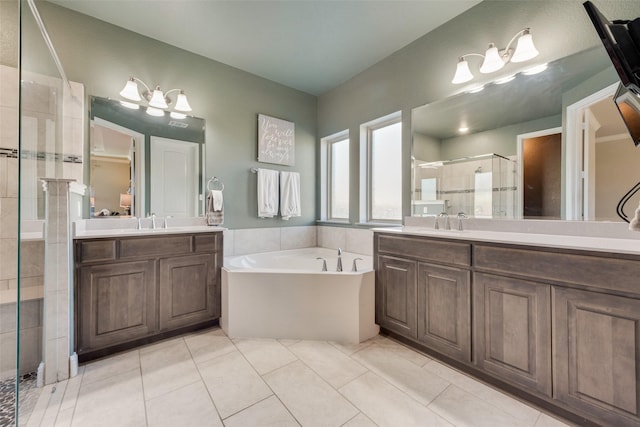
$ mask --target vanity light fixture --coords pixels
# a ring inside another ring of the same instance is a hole
[[[509,82],[515,79],[516,76],[514,75],[510,75],[503,78],[496,80],[494,83],[498,85],[504,84]]]
[[[475,53],[466,54],[459,57],[455,74],[452,80],[452,84],[460,84],[472,80],[474,76],[471,72],[466,58],[470,56],[479,56],[484,58],[479,70],[482,74],[491,73],[501,69],[509,62],[523,62],[531,59],[535,57],[539,54],[533,43],[530,28],[526,28],[515,34],[508,44],[506,48],[499,50],[494,43],[490,43],[484,55]],[[510,47],[517,38],[517,44],[515,50]]]
[[[545,63],[540,65],[532,67],[523,71],[522,74],[525,75],[534,75],[540,73],[544,71],[548,68],[548,63]]]
[[[139,103],[143,101],[143,97],[147,101],[148,105],[146,112],[150,115],[155,116],[162,116],[172,102],[172,100],[168,95],[173,92],[178,92],[175,104],[171,113],[173,118],[185,118],[187,112],[193,111],[182,89],[172,89],[164,93],[158,85],[152,91],[147,84],[137,77],[131,76],[127,82],[124,88],[120,91],[120,95],[127,100]],[[127,101],[121,101],[122,105],[128,108],[139,108],[139,104],[135,104]],[[139,82],[145,87],[141,97],[138,86]]]

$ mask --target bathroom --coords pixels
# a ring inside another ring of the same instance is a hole
[[[600,46],[578,1],[544,8],[528,2],[500,2],[484,1],[408,46],[400,54],[392,55],[372,68],[331,90],[319,89],[314,93],[289,87],[137,34],[62,7],[52,2],[36,2],[69,81],[82,85],[85,114],[89,108],[91,96],[119,99],[118,94],[127,78],[134,74],[149,83],[161,83],[169,88],[179,86],[188,94],[194,115],[205,119],[206,150],[203,159],[204,178],[218,176],[225,184],[224,255],[273,251],[315,245],[373,256],[372,237],[361,202],[360,155],[359,137],[362,124],[398,111],[402,118],[401,163],[401,207],[395,225],[412,212],[411,158],[413,141],[411,119],[414,108],[457,94],[461,88],[450,83],[457,56],[472,51],[482,51],[489,41],[504,43],[522,27],[531,27],[542,59],[551,61]],[[261,113],[295,122],[295,165],[278,169],[297,171],[301,176],[301,216],[288,219],[259,219],[256,214],[256,177],[250,170],[264,165],[256,161],[257,116]],[[46,256],[47,249],[43,240],[20,241],[20,253],[17,246],[17,159],[15,154],[1,157],[2,170],[2,290],[17,295],[17,253],[23,263]],[[321,140],[345,130],[350,133],[347,217],[332,221],[326,210],[321,181],[323,175]],[[85,143],[80,152],[62,145],[70,140],[59,135],[55,147],[37,150],[83,157],[84,163],[64,162],[35,172],[21,182],[21,192],[32,191],[37,198],[40,177],[71,178],[89,185],[90,178],[86,161],[89,157],[89,115],[73,117],[75,127],[68,130]],[[61,78],[27,7],[23,1],[23,69]],[[21,299],[32,291],[36,294],[21,309],[43,314],[41,286],[45,272],[40,262],[40,268],[21,264]],[[20,327],[21,357],[45,346],[37,338],[46,325],[41,321]],[[631,18],[640,15],[636,2],[598,2],[607,16]],[[17,68],[18,59],[14,35],[4,33],[2,65]],[[3,28],[18,28],[17,2],[1,2]],[[425,160],[439,161],[494,152],[481,147],[476,152],[447,153],[445,157]],[[2,337],[13,340],[13,348],[2,341],[3,357],[6,361],[15,348],[16,329]],[[22,220],[42,220],[44,201],[35,201],[32,216]],[[3,137],[2,148],[17,149],[15,133]],[[81,217],[89,218],[89,199],[81,197]],[[615,76],[609,69],[602,78],[609,84],[614,82]],[[509,152],[496,151],[499,155],[516,156],[516,149]],[[638,203],[636,198],[628,204],[627,213]],[[547,128],[563,124],[561,119]],[[614,213],[605,217],[617,221]],[[3,107],[3,117],[11,117]]]

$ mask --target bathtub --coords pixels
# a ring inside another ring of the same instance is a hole
[[[344,343],[360,343],[378,334],[379,326],[375,324],[375,274],[372,267],[372,257],[350,253],[342,253],[343,272],[336,272],[337,251],[321,248],[306,248],[302,249],[229,257],[225,257],[222,272],[222,300],[221,327],[230,338],[243,337],[334,341]],[[354,258],[363,258],[358,264],[358,272],[350,272]],[[317,257],[326,258],[329,271],[321,272],[322,262]]]

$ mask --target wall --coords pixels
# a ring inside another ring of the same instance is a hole
[[[85,84],[86,94],[119,99],[119,92],[130,75],[135,75],[149,84],[158,84],[164,88],[181,87],[188,96],[194,115],[206,119],[206,176],[217,176],[225,185],[225,226],[232,228],[291,226],[313,223],[316,217],[315,194],[316,168],[316,97],[275,83],[231,67],[46,2],[38,2],[38,7],[69,78]],[[275,169],[299,171],[301,175],[301,194],[302,216],[285,221],[278,219],[261,220],[257,218],[256,175],[250,173],[250,168],[258,165]],[[257,113],[262,113],[292,121],[296,124],[296,162],[294,167],[257,164]],[[32,68],[38,69],[41,52],[26,45],[24,61]]]
[[[531,1],[502,1],[486,0],[371,67],[318,99],[318,136],[323,137],[349,128],[352,143],[351,152],[350,216],[353,223],[358,220],[359,132],[360,124],[395,111],[403,111],[403,213],[408,216],[410,208],[411,179],[410,175],[411,135],[410,117],[412,108],[455,94],[462,89],[450,83],[458,56],[470,52],[483,52],[490,41],[504,45],[518,30],[531,26],[535,42],[541,53],[535,62],[549,62],[600,44],[580,0],[562,1],[547,0]],[[605,15],[618,18],[634,18],[640,15],[640,2],[626,1],[597,1],[598,6]],[[501,72],[476,78],[475,83],[479,84],[507,75],[528,65],[509,64]]]
[[[125,159],[105,157],[97,157],[93,156],[90,162],[91,173],[94,180],[98,182],[93,188],[95,196],[95,210],[96,214],[103,209],[107,209],[112,212],[118,212],[125,215],[125,209],[120,206],[120,193],[126,193],[129,186],[130,181],[129,177],[130,173],[130,168],[129,161]]]
[[[625,194],[639,183],[640,178],[637,172],[638,168],[638,150],[631,141],[629,137],[624,137],[617,141],[596,143],[596,169],[595,208],[596,220],[621,221],[616,212],[616,207]],[[625,206],[624,213],[632,218],[640,200],[640,195],[636,193]]]

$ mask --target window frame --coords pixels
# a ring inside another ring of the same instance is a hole
[[[402,115],[401,110],[360,125],[360,131],[361,138],[360,165],[360,222],[371,224],[401,224],[403,220],[402,215],[402,196],[399,204],[400,214],[400,219],[388,219],[374,218],[372,214],[373,210],[373,198],[372,189],[373,172],[372,168],[373,154],[373,133],[379,129],[400,123],[401,128],[400,143],[399,149],[402,151]],[[400,156],[400,172],[402,175],[402,153]],[[401,181],[399,190],[402,194],[402,185],[403,179],[401,174]]]
[[[349,223],[351,211],[349,204],[347,207],[347,214],[346,218],[332,216],[332,189],[333,161],[332,148],[334,144],[341,142],[347,141],[350,155],[351,141],[348,129],[321,139],[321,170],[322,174],[321,181],[321,206],[322,204],[321,220],[329,222],[345,223]],[[351,175],[350,160],[349,158],[348,169],[349,180],[347,189],[350,202],[350,193]]]

